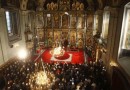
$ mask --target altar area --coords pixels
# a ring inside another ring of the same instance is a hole
[[[55,57],[50,53],[51,49],[47,49],[43,52],[42,57],[43,62],[48,63],[55,62],[59,62],[63,63],[61,62],[66,63],[70,63],[75,64],[84,63],[85,58],[84,55],[84,51],[83,50],[75,51],[65,51],[64,55],[61,57]]]

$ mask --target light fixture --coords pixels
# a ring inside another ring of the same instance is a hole
[[[39,71],[41,72],[37,72],[36,75],[36,84],[39,85],[44,85],[48,83],[49,79],[47,76],[48,75],[44,72],[46,71]]]
[[[69,13],[67,12],[64,13],[67,15],[69,15]]]
[[[110,66],[114,66],[117,67],[118,66],[117,63],[116,63],[113,61],[111,61],[110,64]]]
[[[18,56],[20,60],[25,60],[23,59],[27,58],[27,56],[28,54],[26,49],[21,49],[20,51],[19,49]]]
[[[42,58],[41,61],[40,59],[41,63],[39,67],[43,69],[41,70],[39,70],[34,73],[30,74],[29,77],[29,83],[31,90],[33,90],[36,86],[37,88],[37,90],[43,90],[44,87],[48,88],[53,84],[50,84],[55,82],[55,75],[48,70],[50,69],[45,69],[45,67],[43,63]],[[36,63],[35,65],[37,65]]]

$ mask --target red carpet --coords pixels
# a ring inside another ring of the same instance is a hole
[[[73,51],[67,52],[65,53],[69,53],[64,56],[66,57],[62,57],[62,59],[67,57],[68,54],[72,54],[72,59],[71,63],[73,64],[80,63],[84,63],[84,54],[82,50],[81,51],[77,51],[71,52]],[[47,63],[51,63],[53,61],[50,60],[52,55],[50,54],[50,50],[45,50],[42,56],[43,61]],[[59,59],[60,59],[60,58],[59,57]],[[64,62],[64,61],[63,60],[63,62]]]

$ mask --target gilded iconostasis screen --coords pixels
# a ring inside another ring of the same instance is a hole
[[[88,30],[92,30],[93,28],[94,19],[93,15],[88,15],[86,19],[87,23],[86,21],[86,26]]]
[[[47,28],[51,28],[52,26],[52,14],[46,14],[46,18],[45,16],[46,20],[46,26]]]
[[[61,21],[62,25],[62,28],[68,28],[69,26],[69,16],[67,12],[64,12],[66,13],[62,15],[62,23]]]
[[[56,14],[53,14],[53,24],[54,28],[59,28],[59,26],[60,22],[59,22],[61,18],[60,18],[58,13],[54,13]]]
[[[92,42],[93,38],[92,40],[93,34],[93,30],[94,30],[93,26],[94,22],[94,16],[92,15],[87,15],[86,20],[86,29],[87,29],[85,38],[86,42],[86,44],[85,42],[86,46],[89,46],[87,47],[92,46]]]
[[[84,38],[84,32],[82,31],[78,31],[77,34],[77,46],[78,48],[82,48],[84,44],[83,42]]]
[[[78,18],[77,23],[77,28],[79,29],[80,28],[84,28],[85,22],[84,24],[85,19],[84,14],[80,14],[76,16],[78,16],[77,20]]]
[[[36,24],[37,26],[35,27],[40,28],[44,27],[44,23],[45,21],[44,20],[43,13],[38,13],[36,16]]]
[[[75,47],[76,45],[76,31],[71,31],[70,34],[70,47]]]
[[[70,28],[76,28],[76,24],[77,18],[76,17],[76,13],[71,13],[70,16]]]
[[[85,12],[67,12],[60,11],[56,13],[52,12],[48,12],[42,13],[44,12],[38,13],[37,12],[35,25],[36,27],[36,35],[38,39],[39,43],[44,43],[44,46],[47,47],[57,47],[59,45],[64,45],[65,42],[67,42],[69,47],[76,48],[83,48],[85,44],[86,45],[91,45],[92,43],[92,36],[94,19],[93,15],[87,15],[87,13]]]

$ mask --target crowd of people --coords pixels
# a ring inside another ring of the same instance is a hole
[[[4,88],[6,90],[108,90],[110,89],[108,80],[107,79],[107,72],[104,66],[102,61],[85,63],[83,64],[79,64],[63,63],[55,62],[50,63],[46,63],[39,61],[40,62],[35,62],[30,60],[30,61],[23,62],[21,61],[16,61],[0,69],[0,73],[3,79],[0,80],[0,83],[4,83],[0,85],[0,90],[2,90],[1,88]],[[49,81],[49,82],[44,85],[38,85],[36,82],[36,77],[31,77],[35,75],[36,75],[37,72],[41,72],[39,71],[44,71],[46,74]]]

